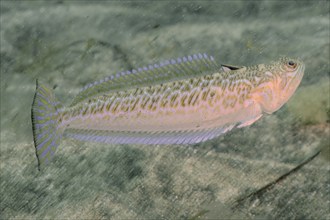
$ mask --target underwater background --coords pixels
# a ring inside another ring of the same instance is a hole
[[[330,219],[330,52],[330,1],[121,1],[47,1],[10,1],[0,0],[0,4],[1,130],[0,167],[0,219],[29,219],[33,218],[80,219],[264,219]],[[31,107],[37,78],[53,87],[56,95],[64,104],[68,104],[84,85],[118,72],[168,59],[204,52],[214,56],[218,63],[238,65],[251,65],[270,62],[282,56],[299,57],[305,62],[306,68],[303,80],[297,91],[287,104],[278,111],[263,118],[251,126],[233,131],[213,140],[187,147],[179,146],[146,146],[101,144],[63,139],[51,163],[43,171],[38,171],[33,141],[31,119]]]

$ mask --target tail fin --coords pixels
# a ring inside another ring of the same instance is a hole
[[[40,171],[40,166],[46,164],[50,161],[54,154],[60,142],[63,133],[62,129],[58,129],[58,113],[57,109],[61,108],[60,104],[55,97],[52,90],[46,86],[40,84],[37,79],[36,84],[36,91],[32,105],[31,113],[32,119],[32,126],[33,130],[34,142],[36,150],[36,154],[38,161],[38,168]]]

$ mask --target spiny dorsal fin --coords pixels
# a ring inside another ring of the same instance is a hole
[[[221,69],[225,72],[232,71],[233,70],[237,70],[242,68],[244,67],[235,66],[231,65],[221,64]]]
[[[150,85],[159,83],[163,83],[174,80],[183,79],[200,75],[209,74],[213,71],[220,71],[220,66],[215,62],[213,57],[206,54],[199,54],[201,53],[190,56],[177,58],[146,66],[128,71],[120,72],[95,82],[89,84],[84,87],[74,99],[71,105],[72,106],[88,98],[98,95],[126,88],[133,88],[137,86]]]

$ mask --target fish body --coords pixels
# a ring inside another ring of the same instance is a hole
[[[300,60],[284,58],[269,64],[263,64],[247,67],[238,67],[217,64],[212,57],[205,54],[200,54],[171,60],[130,71],[122,72],[85,86],[69,107],[62,107],[47,86],[37,83],[37,89],[32,108],[32,116],[35,146],[39,164],[47,163],[53,155],[63,136],[80,140],[124,144],[192,144],[208,140],[223,134],[236,127],[246,127],[262,117],[263,113],[271,113],[277,110],[288,101],[301,81],[304,71],[304,65]]]

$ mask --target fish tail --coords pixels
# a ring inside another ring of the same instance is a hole
[[[60,143],[63,132],[63,129],[59,128],[59,116],[58,109],[62,107],[55,97],[52,89],[38,82],[38,79],[36,82],[36,90],[34,98],[32,105],[31,113],[33,133],[34,141],[38,163],[38,168],[40,171],[40,167],[49,162],[53,156],[57,148]]]

